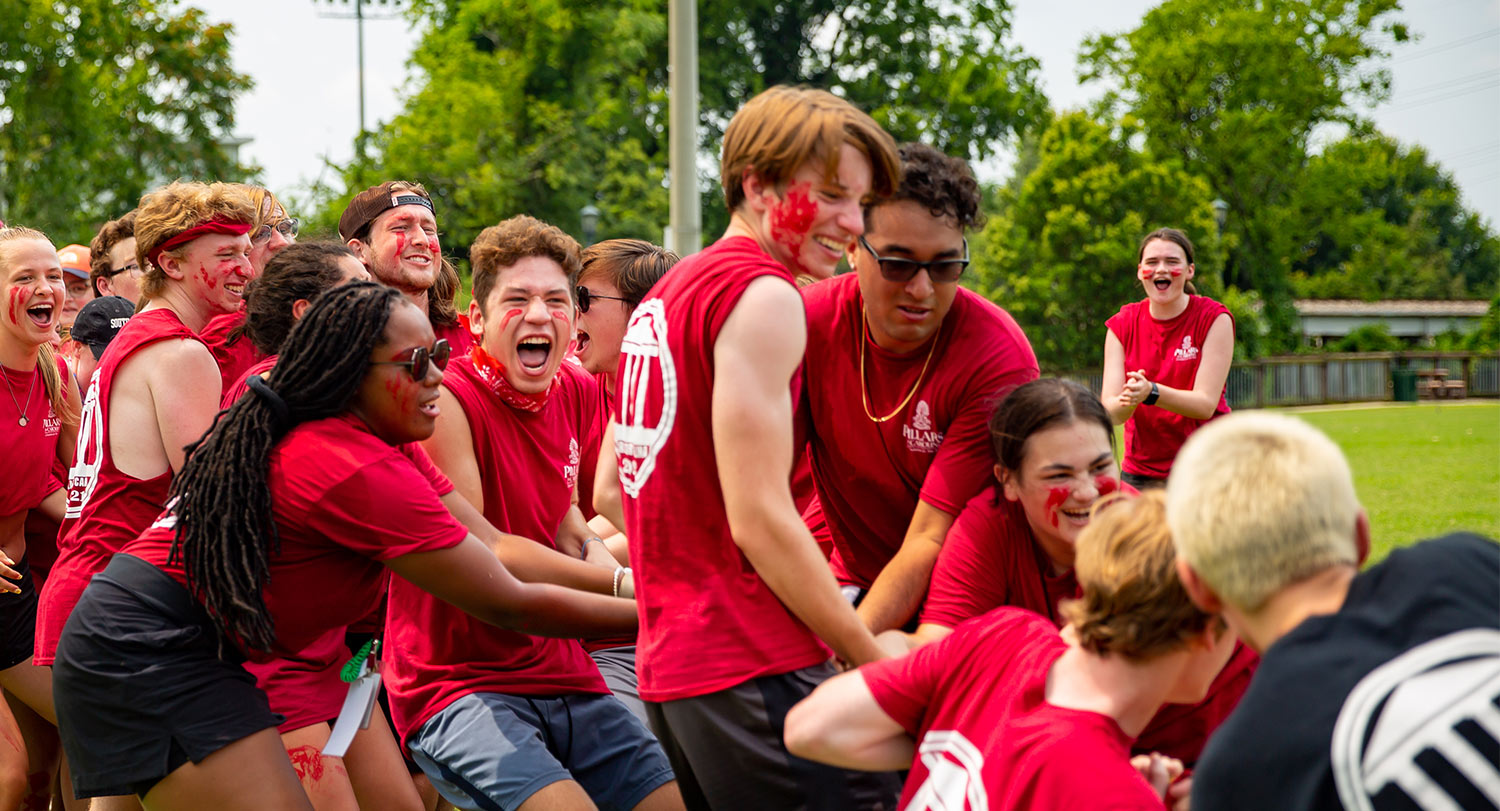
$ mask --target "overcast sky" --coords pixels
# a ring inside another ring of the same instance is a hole
[[[294,196],[326,172],[325,163],[348,161],[358,127],[356,25],[349,0],[187,0],[207,10],[211,19],[234,23],[233,54],[236,68],[254,78],[256,87],[239,101],[237,134],[251,139],[242,156],[264,167],[266,184],[279,194]],[[1395,82],[1391,99],[1373,112],[1379,128],[1406,143],[1420,144],[1457,179],[1467,204],[1485,216],[1493,228],[1500,219],[1500,0],[1407,0],[1403,16],[1420,39],[1396,49],[1391,65]],[[1014,0],[1014,40],[1040,61],[1042,86],[1057,110],[1083,106],[1099,94],[1097,85],[1079,86],[1075,75],[1079,44],[1091,33],[1129,31],[1155,3],[1144,0]],[[417,37],[405,21],[376,5],[366,12],[391,18],[365,20],[366,126],[396,115],[410,74],[405,63]],[[1001,162],[987,171],[1002,175]]]

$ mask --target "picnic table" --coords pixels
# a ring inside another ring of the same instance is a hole
[[[1417,387],[1418,398],[1447,398],[1456,399],[1465,398],[1467,393],[1466,381],[1462,380],[1447,380],[1451,372],[1446,368],[1438,367],[1427,369],[1420,369],[1414,370],[1418,378]]]

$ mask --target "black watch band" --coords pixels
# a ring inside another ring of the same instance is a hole
[[[1158,400],[1160,393],[1157,383],[1153,382],[1152,381],[1150,393],[1142,402],[1145,405],[1154,405]]]

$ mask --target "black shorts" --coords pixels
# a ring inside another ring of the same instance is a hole
[[[21,594],[0,594],[0,670],[11,668],[28,660],[34,653],[38,594],[27,556],[23,555],[14,568],[22,575],[19,581],[12,581],[21,587]]]
[[[1121,480],[1140,491],[1156,488],[1164,488],[1168,479],[1154,477],[1140,474],[1126,473],[1121,473]]]
[[[116,554],[103,573],[95,575],[71,615],[61,635],[53,671],[54,696],[64,748],[70,764],[74,791],[79,798],[144,793],[186,761],[197,762],[227,745],[266,728],[275,728],[283,718],[270,710],[267,698],[239,662],[219,658],[219,634],[204,610],[180,584],[154,566],[129,554]],[[236,657],[234,646],[225,644],[225,656]]]
[[[838,672],[833,664],[826,663],[783,674],[760,677],[707,695],[645,705],[652,727],[673,767],[686,807],[695,811],[766,811],[770,809],[810,811],[859,811],[895,807],[902,790],[902,777],[893,772],[864,772],[844,770],[792,756],[784,746],[784,724],[787,713],[820,683]]]

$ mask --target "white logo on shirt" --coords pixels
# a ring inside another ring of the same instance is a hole
[[[668,325],[663,301],[654,298],[637,306],[620,347],[625,362],[618,386],[618,417],[615,424],[615,445],[622,488],[628,496],[637,497],[653,471],[657,457],[671,434],[678,404],[678,379],[668,340]],[[659,389],[661,401],[660,412],[654,415],[647,412],[651,393]]]
[[[944,438],[943,432],[933,430],[929,404],[924,400],[919,400],[908,423],[901,428],[909,453],[936,453]]]
[[[1463,797],[1476,790],[1487,796],[1491,804],[1500,804],[1500,773],[1483,753],[1500,731],[1500,630],[1478,628],[1461,631],[1419,645],[1367,674],[1347,696],[1333,730],[1330,755],[1337,790],[1344,808],[1354,811],[1372,811],[1377,795],[1400,806],[1442,809],[1463,807]]]
[[[570,438],[568,463],[562,467],[562,473],[566,486],[570,489],[576,486],[581,463],[581,454],[579,445],[576,438]]]
[[[988,799],[981,772],[984,762],[982,753],[957,730],[930,730],[923,738],[918,751],[919,757],[928,774],[907,805],[907,811],[988,811]]]
[[[69,473],[65,518],[78,518],[94,492],[102,464],[104,433],[104,424],[98,399],[100,370],[96,369],[92,377],[82,408],[75,448],[75,462]]]
[[[60,431],[61,421],[57,416],[49,402],[47,415],[43,418],[44,437],[52,437],[57,436]]]
[[[1174,354],[1176,361],[1188,361],[1197,358],[1199,354],[1198,348],[1193,346],[1191,336],[1184,336],[1181,346],[1175,350]]]

